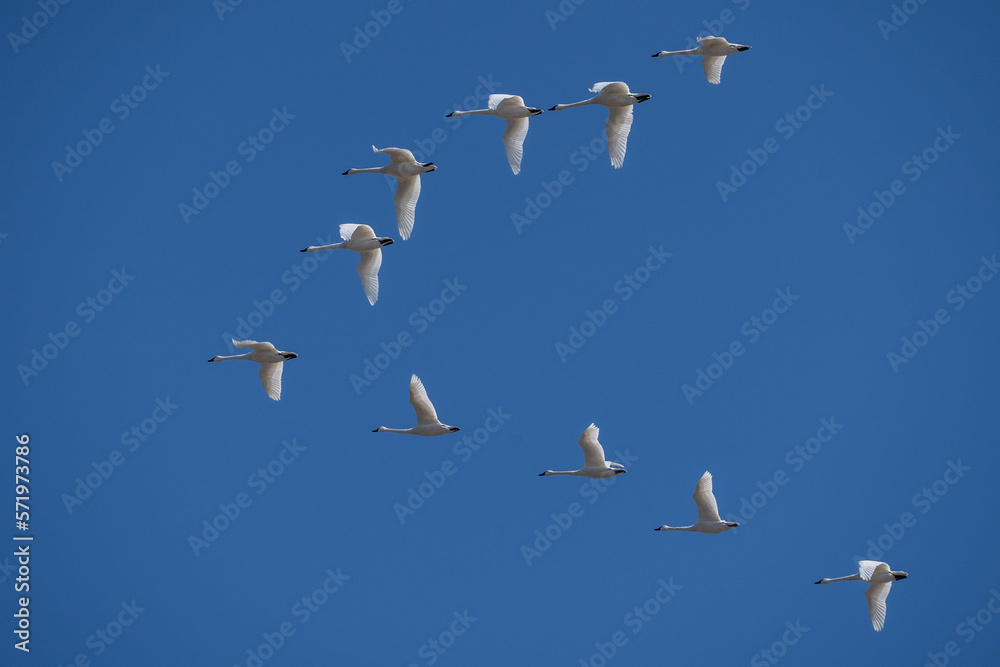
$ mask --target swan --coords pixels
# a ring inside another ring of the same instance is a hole
[[[293,352],[278,351],[270,342],[259,342],[250,340],[238,341],[232,340],[233,346],[237,348],[251,348],[252,351],[240,355],[224,356],[215,356],[207,361],[212,362],[218,362],[226,360],[243,359],[254,361],[261,365],[259,375],[265,391],[270,398],[276,401],[280,400],[281,388],[281,378],[284,360],[295,359],[298,355]]]
[[[824,578],[813,583],[818,584],[827,584],[832,582],[860,580],[870,583],[865,594],[868,602],[868,606],[872,624],[875,630],[879,631],[883,629],[886,613],[886,600],[893,582],[908,577],[908,573],[901,571],[891,571],[887,563],[878,561],[862,560],[858,562],[859,572],[851,575],[835,578]]]
[[[434,163],[422,163],[417,161],[410,150],[391,147],[379,149],[372,145],[373,152],[387,154],[390,158],[390,162],[382,167],[348,169],[342,175],[351,175],[361,173],[379,173],[396,177],[398,184],[394,199],[397,223],[400,234],[405,241],[412,233],[415,217],[415,207],[421,190],[420,174],[436,170]]]
[[[523,143],[528,131],[529,117],[543,113],[541,109],[525,106],[522,97],[516,95],[498,94],[490,94],[488,102],[488,108],[476,110],[456,110],[446,115],[448,117],[478,114],[495,116],[506,119],[506,128],[502,136],[508,161],[512,170],[515,175],[519,173],[523,152]]]
[[[585,455],[585,463],[583,468],[573,471],[560,471],[546,470],[538,476],[563,475],[575,475],[596,478],[608,478],[627,472],[621,464],[605,460],[605,455],[602,445],[598,442],[599,428],[593,423],[586,428],[578,442]]]
[[[597,94],[593,98],[570,104],[558,104],[552,107],[551,111],[592,104],[600,104],[609,107],[609,116],[605,128],[607,134],[609,155],[614,168],[621,168],[627,148],[627,141],[633,117],[632,105],[651,99],[649,94],[631,93],[625,82],[597,82],[589,91]]]
[[[712,475],[707,470],[697,484],[693,496],[698,509],[698,521],[693,525],[681,527],[672,527],[663,525],[653,530],[662,531],[674,530],[707,533],[720,533],[739,526],[738,522],[723,521],[719,515],[717,502],[713,492]]]
[[[371,305],[375,304],[378,298],[379,287],[378,274],[382,262],[381,247],[394,243],[392,238],[386,237],[376,237],[372,228],[364,224],[354,224],[346,223],[340,225],[339,230],[343,242],[320,246],[309,246],[299,252],[312,252],[328,249],[348,249],[359,253],[361,257],[357,268],[357,272],[361,278],[363,289]]]
[[[660,51],[651,57],[660,57],[676,55],[703,55],[702,64],[706,78],[711,84],[719,84],[721,80],[721,72],[726,56],[739,52],[749,50],[751,46],[730,43],[724,38],[709,35],[703,38],[700,37],[696,40],[700,43],[697,48],[679,51]]]
[[[439,421],[434,407],[429,398],[422,382],[417,375],[412,373],[409,386],[410,402],[417,415],[417,425],[407,429],[394,429],[381,426],[372,432],[385,432],[411,434],[426,436],[436,436],[459,432],[460,428],[444,424]]]

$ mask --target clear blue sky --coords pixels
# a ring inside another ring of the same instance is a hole
[[[998,445],[998,93],[990,43],[1000,12],[995,3],[766,3],[748,0],[676,3],[419,3],[139,2],[117,7],[18,1],[3,11],[0,262],[6,367],[4,498],[9,502],[0,558],[0,607],[7,618],[0,663],[16,665],[426,665],[869,664],[996,664],[1000,653]],[[517,94],[539,109],[584,99],[594,82],[618,80],[653,98],[637,106],[623,169],[613,170],[604,147],[605,108],[585,107],[532,117],[519,176],[507,165],[495,117],[444,118],[454,108],[483,108],[490,92]],[[17,434],[30,436],[30,655],[15,649],[14,460]],[[399,239],[389,185],[381,175],[341,176],[346,169],[384,164],[370,145],[410,148],[439,168],[424,177],[412,238]],[[364,223],[397,241],[383,250],[380,299],[373,308],[364,297],[352,252],[298,253],[306,245],[331,242],[342,222]],[[285,364],[281,402],[268,400],[250,363],[205,364],[214,355],[231,354],[229,336],[268,341],[299,356]],[[892,588],[884,631],[872,631],[861,582],[814,586],[815,579],[848,575],[868,556],[911,574]],[[582,465],[577,439],[593,421],[609,457],[629,468],[611,484],[537,473]],[[686,48],[708,31],[754,48],[727,59],[719,86],[707,83],[698,62],[649,55]],[[378,426],[411,427],[410,374],[421,376],[442,420],[463,430],[437,439],[370,432]],[[651,530],[695,521],[694,485],[711,470],[722,515],[744,525],[719,536]]]

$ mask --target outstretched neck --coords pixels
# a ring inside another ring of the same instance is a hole
[[[670,51],[661,51],[654,57],[660,57],[678,55],[698,55],[701,53],[696,49],[688,49],[690,50]]]
[[[861,578],[860,574],[857,573],[847,576],[835,578],[824,578],[814,583],[817,584],[826,584],[834,582],[843,581],[847,581],[860,580]]]
[[[411,433],[411,429],[395,429],[381,426],[376,429],[372,432],[381,432],[402,433],[406,434]]]
[[[580,475],[580,471],[559,471],[547,470],[542,473],[538,476],[563,475]]]
[[[663,525],[655,530],[664,531],[672,530],[681,531],[685,531],[694,532],[695,530],[694,526],[674,527]]]
[[[321,250],[329,249],[333,249],[344,248],[345,246],[343,242],[326,245],[318,246],[310,246],[300,251],[301,252],[313,252]]]
[[[482,115],[495,115],[494,110],[490,109],[466,110],[459,110],[457,109],[452,112],[445,117],[455,117],[467,115],[473,115],[477,114]]]
[[[371,168],[353,168],[349,169],[342,174],[344,175],[351,175],[361,173],[383,173],[383,167],[373,167]]]
[[[551,108],[550,111],[555,110],[559,110],[593,104],[597,103],[596,102],[594,97],[589,99],[573,103],[565,104],[558,104]]]
[[[226,360],[243,359],[250,359],[253,352],[248,352],[240,355],[222,356],[216,356],[209,360],[211,362],[217,362]]]

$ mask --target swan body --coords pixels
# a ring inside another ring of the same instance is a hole
[[[345,249],[354,251],[359,253],[361,257],[357,268],[357,272],[361,278],[363,289],[371,305],[375,304],[378,298],[379,288],[378,274],[382,260],[381,247],[394,243],[392,238],[386,237],[376,237],[372,228],[364,224],[354,224],[346,223],[340,225],[339,230],[343,242],[319,246],[309,246],[299,252],[312,252],[329,249]]]
[[[459,432],[460,428],[444,424],[439,421],[436,411],[429,398],[422,382],[414,373],[410,381],[409,390],[410,402],[416,412],[417,420],[416,426],[406,429],[396,429],[380,426],[372,432],[385,432],[411,434],[426,436],[436,436]]]
[[[621,464],[605,460],[605,455],[602,445],[598,442],[599,428],[593,423],[586,428],[578,442],[585,455],[585,463],[583,468],[573,471],[560,471],[546,470],[538,476],[565,475],[574,475],[595,478],[609,478],[627,472]]]
[[[702,64],[707,80],[713,84],[719,84],[721,80],[721,71],[727,56],[738,52],[749,50],[751,46],[729,43],[725,38],[710,36],[698,38],[699,46],[693,49],[678,51],[660,51],[651,57],[662,57],[676,55],[703,55]]]
[[[212,362],[218,362],[227,360],[242,359],[253,361],[261,365],[259,375],[265,391],[269,397],[276,401],[280,400],[283,362],[297,357],[296,353],[277,350],[270,342],[261,342],[246,340],[238,342],[232,339],[233,346],[239,348],[251,348],[249,352],[240,355],[222,356],[215,356],[207,361]]]
[[[515,175],[519,173],[523,152],[523,145],[529,126],[529,117],[543,113],[541,109],[530,107],[526,107],[522,98],[516,95],[498,94],[490,94],[488,102],[488,108],[468,111],[456,110],[450,113],[446,117],[457,117],[467,115],[492,115],[506,120],[506,128],[502,136],[508,161],[512,170]]]
[[[693,497],[698,509],[698,521],[690,526],[674,527],[663,525],[654,530],[660,531],[677,530],[715,534],[723,532],[740,525],[736,522],[723,521],[719,515],[717,502],[713,492],[712,476],[707,470],[697,484]]]
[[[415,207],[421,190],[420,174],[434,171],[437,167],[432,163],[422,163],[417,161],[410,150],[391,147],[379,149],[372,145],[373,152],[387,154],[390,158],[390,162],[384,166],[369,168],[350,168],[342,175],[351,175],[361,173],[380,173],[395,177],[399,183],[394,198],[397,224],[400,234],[405,241],[412,233],[415,217]]]
[[[600,104],[609,108],[609,116],[605,126],[609,154],[613,168],[621,168],[627,148],[627,141],[633,118],[632,106],[650,99],[651,95],[632,93],[624,82],[597,82],[589,91],[597,94],[593,97],[579,102],[568,104],[558,104],[549,109],[552,111],[593,104]]]
[[[835,578],[824,578],[814,583],[819,584],[826,584],[839,581],[853,581],[857,580],[870,582],[865,594],[867,600],[871,620],[875,631],[883,630],[886,613],[886,600],[893,582],[908,577],[908,573],[901,571],[891,571],[886,562],[863,560],[858,562],[859,572],[851,575]]]

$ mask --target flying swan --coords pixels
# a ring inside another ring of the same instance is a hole
[[[529,126],[529,117],[543,113],[541,109],[530,107],[526,107],[522,97],[516,95],[498,94],[490,94],[488,102],[488,108],[476,110],[456,110],[446,115],[446,117],[460,116],[477,114],[497,116],[506,120],[506,128],[502,136],[508,161],[512,170],[515,175],[519,173],[523,154],[523,145]]]
[[[723,521],[719,515],[717,502],[713,492],[713,485],[712,476],[707,470],[700,479],[693,496],[698,509],[698,521],[693,525],[681,527],[674,527],[663,525],[653,530],[662,531],[674,530],[707,533],[720,533],[739,526],[738,522]]]
[[[444,424],[439,421],[436,411],[429,398],[422,382],[414,373],[410,381],[409,390],[410,402],[416,412],[417,418],[416,426],[406,429],[396,429],[380,426],[372,432],[385,432],[411,434],[426,436],[436,436],[459,432],[460,428]]]
[[[394,243],[392,238],[386,237],[376,237],[372,228],[364,224],[354,224],[346,223],[340,225],[339,230],[343,242],[320,246],[309,246],[299,252],[312,252],[328,249],[347,249],[360,253],[360,259],[357,270],[362,282],[363,289],[371,305],[375,304],[378,298],[379,288],[378,274],[382,261],[381,247]]]
[[[631,93],[625,82],[597,82],[589,91],[597,94],[593,98],[570,104],[556,104],[549,111],[559,110],[591,104],[600,104],[609,107],[609,116],[605,126],[607,136],[609,155],[614,168],[621,168],[627,148],[627,141],[633,117],[632,106],[650,99],[651,95]]]
[[[891,571],[887,563],[883,562],[867,560],[862,560],[858,562],[859,572],[851,575],[835,578],[823,578],[814,584],[827,584],[832,582],[860,580],[870,583],[865,594],[873,627],[877,631],[883,630],[886,613],[886,600],[893,582],[908,577],[908,573],[901,571]]]
[[[593,423],[586,428],[578,442],[585,455],[585,463],[583,468],[573,471],[560,471],[546,470],[538,476],[563,475],[575,475],[596,478],[608,478],[627,472],[621,464],[605,460],[605,455],[602,445],[598,442],[599,428]]]
[[[410,150],[391,147],[379,149],[372,145],[373,152],[387,154],[390,158],[390,162],[382,167],[348,169],[342,175],[351,175],[361,173],[380,173],[395,177],[399,183],[394,197],[397,224],[400,234],[405,241],[412,233],[415,217],[415,207],[421,190],[420,174],[436,170],[434,163],[419,163]]]
[[[729,43],[726,38],[711,36],[696,39],[700,43],[697,48],[679,51],[660,51],[651,57],[662,57],[676,55],[703,55],[702,64],[706,78],[711,84],[719,84],[721,80],[721,71],[727,56],[738,52],[749,50],[750,46]]]
[[[261,365],[259,375],[265,391],[270,398],[276,401],[280,400],[281,388],[281,378],[284,360],[295,359],[298,355],[293,352],[278,351],[270,342],[261,342],[246,340],[238,342],[232,339],[233,346],[239,348],[251,348],[251,351],[240,355],[224,356],[215,356],[207,361],[212,362],[218,362],[226,360],[243,359],[254,361]]]

